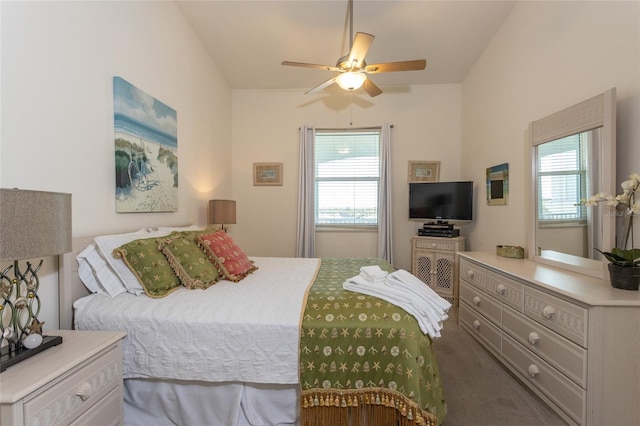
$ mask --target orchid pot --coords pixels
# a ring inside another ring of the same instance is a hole
[[[609,205],[615,206],[617,211],[626,216],[627,220],[624,243],[624,247],[614,247],[610,252],[606,252],[596,249],[610,262],[608,266],[612,287],[628,290],[638,290],[640,286],[640,249],[635,248],[634,242],[633,223],[634,217],[640,213],[640,202],[635,202],[635,195],[640,187],[640,175],[636,173],[632,173],[629,179],[621,184],[622,190],[621,194],[614,196],[603,193],[596,194],[587,200],[581,200],[587,206],[592,206],[600,202],[605,202]]]

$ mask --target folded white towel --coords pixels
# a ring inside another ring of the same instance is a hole
[[[382,270],[378,265],[373,265],[369,266],[364,266],[360,268],[360,275],[368,281],[374,283],[383,283],[385,279],[388,274],[387,272]]]
[[[387,275],[383,285],[369,281],[361,275],[350,278],[343,284],[343,288],[379,298],[400,307],[415,317],[422,331],[434,338],[441,336],[442,322],[448,318],[447,312],[452,305],[436,293],[416,277],[404,270],[400,270]]]

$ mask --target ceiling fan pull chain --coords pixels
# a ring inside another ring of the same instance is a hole
[[[353,126],[353,91],[350,91],[350,126]]]

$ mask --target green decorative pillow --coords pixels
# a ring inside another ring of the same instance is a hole
[[[219,279],[219,274],[215,265],[210,261],[202,250],[196,243],[195,236],[182,233],[179,235],[172,235],[160,242],[159,247],[166,257],[171,267],[184,286],[189,289],[205,289],[216,283]]]
[[[156,298],[161,298],[180,288],[182,284],[171,267],[165,255],[158,248],[160,242],[166,238],[166,236],[160,237],[134,240],[113,250],[113,256],[122,259],[141,284],[145,292],[149,297]]]

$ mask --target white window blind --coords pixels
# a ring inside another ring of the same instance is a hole
[[[346,131],[334,132],[318,130],[315,136],[315,193],[316,200],[315,225],[323,225],[352,227],[357,226],[376,226],[378,219],[378,195],[380,160],[380,131]]]
[[[586,184],[586,170],[587,160],[586,143],[583,135],[573,135],[554,141],[545,143],[538,146],[538,198],[539,202],[538,209],[538,221],[578,221],[586,218],[586,211],[584,206],[580,205],[580,199],[585,198]]]

